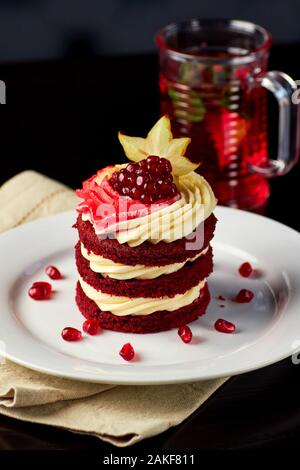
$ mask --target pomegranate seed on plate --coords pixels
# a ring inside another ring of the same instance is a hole
[[[90,335],[96,335],[100,330],[101,329],[98,320],[94,319],[87,319],[83,324],[83,331],[84,331]]]
[[[215,325],[214,326],[217,331],[224,333],[234,333],[236,329],[235,325],[232,323],[226,320],[222,319],[218,319],[215,323]]]
[[[130,343],[125,343],[119,352],[119,354],[123,359],[127,361],[131,361],[134,357],[135,356],[135,352],[134,349]]]
[[[187,326],[183,326],[179,327],[178,332],[178,334],[183,342],[186,343],[190,343],[193,337],[192,332],[189,326],[185,325]]]
[[[50,283],[41,281],[37,281],[39,282],[34,282],[28,291],[29,296],[35,300],[48,300],[51,296],[52,291],[52,287]]]
[[[246,289],[241,289],[238,294],[237,294],[233,300],[238,303],[248,303],[253,299],[254,295],[255,294],[251,291]]]
[[[241,264],[239,268],[239,271],[240,275],[247,278],[248,277],[253,273],[253,269],[250,263],[248,262],[244,262],[246,263]]]
[[[46,273],[50,278],[54,280],[58,280],[62,278],[62,276],[59,270],[55,266],[49,265],[51,266],[47,266],[45,270]]]
[[[72,342],[81,340],[82,338],[82,333],[78,329],[71,327],[65,327],[62,331],[61,335],[64,340]]]

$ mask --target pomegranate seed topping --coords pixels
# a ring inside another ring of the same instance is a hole
[[[141,199],[141,201],[145,204],[150,204],[151,202],[151,197],[146,194],[142,194]]]
[[[219,295],[218,298],[218,300],[223,301],[227,300],[224,298],[226,297],[224,297],[221,295]]]
[[[59,270],[54,266],[49,265],[51,266],[47,266],[45,270],[46,273],[51,279],[56,280],[62,279],[62,276]]]
[[[82,333],[78,329],[71,327],[65,327],[62,331],[61,335],[62,337],[65,341],[78,341],[82,339]]]
[[[118,181],[121,183],[123,183],[125,178],[124,170],[121,170],[119,173],[118,177]]]
[[[131,361],[134,357],[135,356],[135,352],[131,344],[129,343],[125,343],[119,352],[120,356],[125,360],[127,361]]]
[[[226,320],[222,319],[218,319],[215,323],[215,325],[214,326],[217,331],[224,333],[234,333],[236,329],[235,325],[232,323]]]
[[[167,173],[171,173],[172,171],[172,166],[170,161],[166,159],[162,159],[160,166],[160,172]]]
[[[160,166],[158,166],[160,161],[160,157],[154,155],[150,155],[147,159],[147,161],[148,167],[152,165],[155,165],[154,168],[158,168]]]
[[[139,175],[138,177],[137,175],[136,183],[137,187],[143,187],[144,183],[145,185],[146,180],[145,176],[141,175]]]
[[[119,173],[118,172],[114,172],[111,177],[111,182],[116,183],[118,181],[118,177]]]
[[[83,330],[90,335],[94,335],[98,334],[101,328],[100,327],[99,322],[95,319],[87,319],[83,324]]]
[[[113,173],[110,179],[110,183],[114,190],[120,194],[136,200],[140,200],[145,204],[150,204],[165,198],[174,196],[179,193],[173,180],[172,171],[172,166],[169,160],[151,154],[148,158],[138,163],[130,163],[118,172]]]
[[[132,173],[136,172],[136,169],[137,171],[139,167],[138,165],[133,163],[129,163],[127,166],[127,172]]]
[[[239,291],[239,292],[233,300],[238,303],[248,303],[253,299],[254,295],[255,294],[251,291],[246,289],[243,289]]]
[[[34,282],[28,291],[29,296],[35,300],[48,300],[51,296],[52,290],[52,286],[48,282],[44,282],[40,281],[41,282]]]
[[[148,164],[146,159],[142,160],[140,163],[139,161],[139,166],[141,170],[147,169],[148,168]]]
[[[130,191],[130,197],[133,199],[138,200],[140,199],[142,195],[142,191],[136,187],[133,187]]]
[[[130,188],[126,186],[127,187],[123,187],[122,189],[122,193],[124,196],[128,196],[130,193]]]
[[[178,334],[184,343],[190,343],[193,337],[191,329],[190,330],[189,326],[183,326],[178,329]]]
[[[250,263],[248,262],[246,262],[240,265],[239,270],[240,275],[247,278],[248,277],[252,274],[253,270],[253,269]]]
[[[157,188],[156,184],[155,184],[151,182],[149,182],[146,187],[145,189],[147,189],[147,192],[150,196],[151,197],[154,192]]]

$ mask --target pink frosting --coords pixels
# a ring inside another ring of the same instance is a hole
[[[146,216],[175,202],[182,197],[178,194],[170,198],[162,199],[153,204],[145,204],[138,200],[134,200],[127,196],[122,196],[112,188],[109,181],[112,167],[106,167],[95,175],[83,182],[82,189],[76,191],[77,196],[84,200],[76,208],[79,213],[84,214],[88,214],[96,229],[103,231],[103,233],[108,232],[110,227],[120,222]]]

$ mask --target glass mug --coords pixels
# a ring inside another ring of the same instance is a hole
[[[295,82],[286,74],[276,71],[267,71],[269,53],[272,41],[269,33],[261,27],[248,22],[234,20],[192,19],[192,20],[166,26],[156,36],[156,43],[159,49],[160,69],[159,81],[161,98],[161,113],[170,115],[174,136],[188,136],[193,138],[187,152],[191,160],[202,163],[199,171],[210,181],[220,204],[256,211],[263,210],[270,193],[268,177],[284,175],[297,161],[299,151],[298,126],[298,106],[292,103],[292,95],[297,88]],[[279,104],[279,134],[277,159],[271,161],[268,157],[267,132],[267,90],[273,93]]]

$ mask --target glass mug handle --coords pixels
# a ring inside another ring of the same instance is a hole
[[[300,123],[299,114],[299,106],[292,101],[293,95],[297,88],[295,81],[285,73],[277,71],[269,71],[262,75],[256,79],[256,85],[261,86],[272,92],[278,103],[279,107],[279,122],[278,129],[279,133],[278,140],[278,151],[276,159],[270,159],[267,164],[262,167],[251,164],[250,169],[266,177],[280,176],[288,172],[296,163],[298,159],[300,139],[299,130]]]

